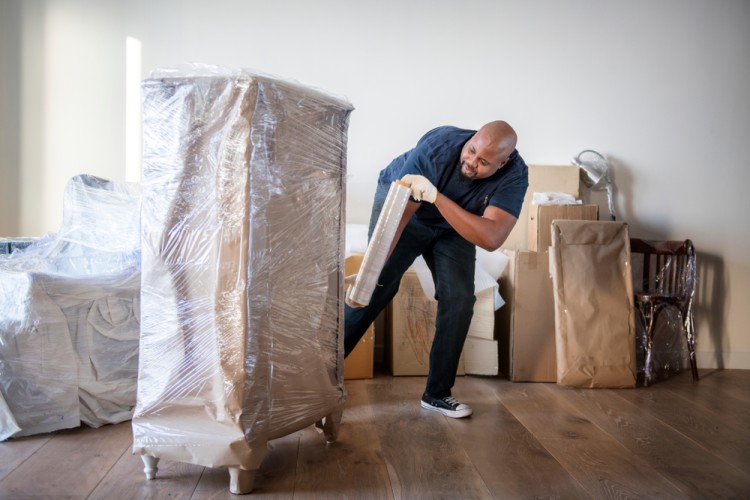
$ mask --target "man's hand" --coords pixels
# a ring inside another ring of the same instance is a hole
[[[436,188],[425,176],[408,174],[401,179],[401,181],[409,185],[411,189],[411,196],[418,201],[426,201],[433,204],[436,201],[438,193]]]

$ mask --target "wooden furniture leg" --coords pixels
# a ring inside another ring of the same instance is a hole
[[[248,494],[253,490],[256,471],[241,469],[238,467],[229,467],[230,481],[230,493],[235,494]]]
[[[144,471],[147,479],[151,480],[155,479],[158,468],[158,464],[159,458],[147,455],[142,455],[141,458],[144,464]]]

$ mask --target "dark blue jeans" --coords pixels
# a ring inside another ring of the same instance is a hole
[[[438,304],[436,322],[436,330],[430,353],[429,370],[425,392],[432,397],[440,398],[450,396],[454,383],[460,357],[472,318],[475,299],[474,288],[475,246],[463,238],[454,230],[428,226],[412,218],[404,230],[390,257],[385,264],[369,305],[361,308],[355,308],[345,305],[345,356],[351,352],[380,312],[384,309],[398,291],[402,276],[419,255],[423,256],[433,276]],[[371,236],[383,204],[376,201],[372,212],[369,235]]]

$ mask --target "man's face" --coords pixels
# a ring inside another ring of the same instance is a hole
[[[491,139],[489,135],[480,130],[468,140],[462,149],[460,157],[460,173],[462,178],[471,180],[487,178],[495,174],[507,161],[507,157]]]

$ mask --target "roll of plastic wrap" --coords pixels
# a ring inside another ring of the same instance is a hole
[[[348,295],[348,302],[355,307],[362,307],[368,305],[383,267],[411,193],[410,186],[400,181],[394,181],[391,186],[364,255],[361,267],[354,284]]]

